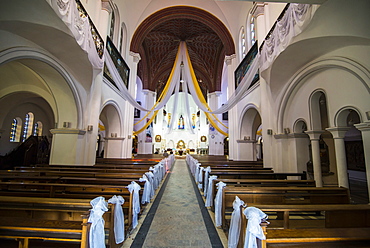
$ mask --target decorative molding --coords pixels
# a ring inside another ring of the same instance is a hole
[[[258,2],[256,3],[255,3],[251,11],[251,15],[255,18],[256,18],[261,15],[264,15],[264,9],[265,5],[267,5],[266,3],[262,2]]]
[[[86,130],[83,130],[71,128],[60,128],[58,129],[51,129],[50,131],[53,135],[56,134],[71,134],[84,135],[86,132]]]
[[[255,140],[236,140],[237,143],[257,143],[257,141]]]
[[[236,54],[231,54],[233,55],[225,56],[225,62],[227,66],[230,66],[232,64],[232,60],[236,58]]]
[[[129,55],[133,57],[133,61],[136,63],[140,63],[139,62],[141,59],[141,57],[139,53],[136,53],[132,51],[131,52],[130,50]]]
[[[111,140],[122,140],[122,141],[126,138],[122,137],[105,137],[104,139],[108,141]]]

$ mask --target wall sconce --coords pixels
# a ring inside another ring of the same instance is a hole
[[[93,125],[88,125],[87,127],[87,131],[91,132],[92,130],[93,132]]]
[[[130,135],[128,135],[128,139],[131,139],[132,136]]]
[[[285,134],[289,134],[290,133],[290,129],[288,128],[284,128],[284,132]]]
[[[71,122],[63,122],[63,128],[70,128],[71,126]]]
[[[273,133],[272,129],[267,129],[267,133],[268,135],[272,135]]]

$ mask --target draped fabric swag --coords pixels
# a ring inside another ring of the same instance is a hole
[[[127,89],[124,88],[121,93],[122,97],[135,107],[147,113],[141,120],[135,123],[136,125],[151,116],[150,120],[139,130],[134,133],[135,135],[145,130],[154,119],[159,110],[168,102],[173,93],[175,98],[174,105],[172,111],[173,114],[177,106],[177,102],[180,86],[182,84],[184,93],[189,91],[195,103],[206,115],[212,126],[219,132],[225,136],[228,136],[227,131],[227,127],[217,118],[216,114],[221,114],[228,111],[238,103],[243,98],[259,67],[259,57],[255,58],[248,72],[234,93],[222,107],[216,110],[212,111],[205,99],[198,84],[197,80],[188,52],[187,47],[185,42],[181,42],[177,53],[176,58],[168,80],[165,87],[157,101],[151,109],[147,109],[137,103],[135,99],[130,94]],[[110,57],[111,56],[105,56],[107,66],[114,80],[123,86],[123,82],[118,73]],[[187,94],[185,94],[186,115],[185,120],[188,124],[185,126],[191,127],[191,121],[189,109],[189,100]],[[169,133],[173,129],[174,121],[178,119],[176,116],[172,116],[167,133]],[[194,132],[192,128],[188,128],[189,132]]]
[[[122,207],[125,201],[123,197],[114,195],[113,197],[108,200],[108,203],[115,204],[114,211],[114,228],[115,240],[116,244],[118,244],[122,243],[125,239],[125,231],[124,233],[125,228],[124,219],[124,215]]]

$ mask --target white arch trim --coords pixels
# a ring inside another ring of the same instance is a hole
[[[100,115],[104,109],[106,107],[110,105],[114,107],[116,109],[118,116],[120,124],[119,124],[121,135],[122,133],[123,128],[122,115],[122,111],[119,105],[116,101],[112,99],[108,99],[101,105],[100,112],[99,116]]]
[[[345,127],[347,126],[342,124],[345,122],[346,124],[346,119],[350,110],[355,111],[358,115],[360,119],[361,124],[362,123],[364,119],[360,111],[356,107],[352,106],[345,106],[337,111],[334,117],[334,123],[335,127],[341,127],[345,126]]]
[[[279,104],[278,109],[278,113],[277,117],[278,123],[278,131],[281,132],[283,131],[283,122],[285,114],[285,110],[289,100],[293,92],[301,87],[304,79],[314,74],[333,68],[341,69],[346,71],[350,73],[359,79],[359,80],[370,94],[370,73],[365,67],[353,60],[343,57],[336,56],[330,57],[323,58],[316,60],[304,67],[294,75],[287,85],[283,91],[285,92]],[[320,90],[325,94],[325,90],[324,92],[321,88]]]
[[[238,136],[236,137],[241,137],[242,128],[243,120],[245,115],[248,111],[254,109],[261,117],[260,110],[257,105],[256,105],[252,103],[248,103],[243,109],[241,113],[240,117],[238,121],[239,125]],[[250,123],[253,123],[254,120],[250,120]]]
[[[41,49],[25,47],[15,47],[4,50],[0,52],[0,66],[9,62],[18,60],[23,59],[32,59],[41,61],[47,64],[57,71],[63,78],[66,82],[71,91],[74,98],[76,109],[77,107],[77,128],[83,129],[83,110],[82,105],[81,98],[75,85],[76,81],[68,72],[60,62],[56,58],[42,50]],[[55,121],[59,123],[59,115],[57,111]],[[56,109],[58,110],[60,106],[55,101]],[[53,92],[52,90],[49,91]]]

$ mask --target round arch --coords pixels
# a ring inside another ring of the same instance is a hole
[[[294,75],[285,88],[281,99],[277,108],[278,113],[277,118],[278,131],[281,133],[283,132],[284,123],[284,119],[286,115],[287,107],[288,104],[295,92],[297,92],[304,84],[305,80],[314,75],[334,68],[345,71],[354,76],[365,90],[370,94],[370,73],[365,67],[358,63],[352,60],[342,57],[338,57],[329,57],[323,58],[316,60],[302,68]],[[326,95],[326,91],[321,88],[315,90],[311,95],[309,105],[312,100],[312,97],[315,92],[319,91]],[[334,123],[334,120],[329,121],[330,123]]]
[[[20,72],[25,73],[33,78],[35,82],[39,82],[39,85],[33,84],[19,84],[22,90],[18,89],[12,85],[5,85],[0,92],[0,98],[11,92],[31,92],[45,99],[51,107],[55,116],[56,127],[58,128],[62,127],[64,121],[71,122],[73,128],[83,129],[83,113],[82,102],[76,86],[77,84],[75,80],[61,64],[58,60],[41,50],[35,48],[18,47],[5,50],[0,53],[0,66],[11,66],[15,73]],[[58,92],[63,92],[63,94],[58,94]]]
[[[225,49],[225,54],[230,55],[235,54],[235,50],[234,43],[230,34],[228,30],[222,22],[216,17],[210,13],[206,11],[199,8],[192,7],[186,6],[173,6],[158,11],[151,15],[142,22],[135,32],[132,39],[130,47],[130,51],[136,52],[140,52],[140,46],[143,40],[150,31],[156,26],[160,23],[171,20],[179,18],[183,18],[192,19],[200,22],[212,28],[222,41],[224,45]]]
[[[250,104],[246,105],[241,114],[242,117],[240,118],[239,123],[240,128],[239,133],[239,137],[244,140],[244,136],[250,137],[250,139],[255,139],[256,137],[256,133],[262,122],[261,116],[257,107],[253,104]]]
[[[121,137],[123,132],[122,127],[122,120],[121,111],[119,106],[116,102],[112,100],[107,100],[109,101],[104,102],[101,107],[99,119],[104,123],[105,129],[106,131],[106,135],[112,134],[115,136],[116,133],[118,137]]]

